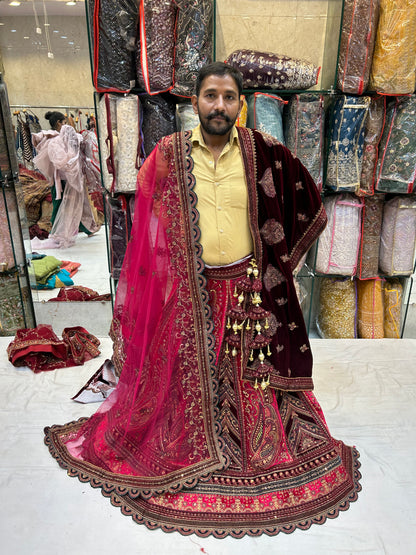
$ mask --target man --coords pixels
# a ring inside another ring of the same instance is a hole
[[[319,522],[345,508],[359,490],[356,452],[330,436],[321,410],[312,392],[312,355],[294,285],[293,270],[327,223],[317,189],[307,171],[293,155],[272,137],[253,130],[233,127],[242,105],[242,83],[240,74],[229,66],[217,62],[201,69],[192,102],[201,122],[195,130],[162,138],[139,173],[135,220],[118,288],[111,334],[114,340],[114,363],[121,373],[118,387],[91,419],[46,429],[46,440],[55,458],[73,474],[89,480],[136,520],[152,527],[216,536],[287,532]]]

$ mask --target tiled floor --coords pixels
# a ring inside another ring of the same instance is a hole
[[[416,549],[413,536],[416,528],[416,484],[415,475],[416,443],[416,339],[392,340],[311,340],[314,359],[315,394],[323,407],[332,435],[358,447],[361,454],[362,490],[357,501],[337,518],[305,531],[271,537],[215,540],[148,530],[125,516],[95,489],[67,476],[50,455],[43,441],[43,426],[62,423],[89,415],[97,409],[97,405],[80,405],[70,400],[106,357],[112,355],[109,338],[102,339],[102,355],[84,366],[36,374],[25,368],[16,369],[8,362],[5,350],[11,338],[0,338],[0,419],[0,479],[2,499],[0,513],[1,552],[8,555],[100,555],[157,553],[163,555],[207,554],[212,555],[304,555],[415,555]]]

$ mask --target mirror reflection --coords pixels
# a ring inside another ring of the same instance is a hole
[[[103,198],[102,192],[89,54],[87,28],[84,2],[73,2],[69,6],[65,1],[21,2],[19,6],[10,6],[8,2],[0,1],[0,69],[7,87],[15,134],[22,194],[31,239],[27,254],[31,258],[36,281],[31,289],[36,311],[37,302],[59,298],[67,284],[79,287],[78,297],[70,300],[85,300],[79,297],[88,294],[83,288],[91,289],[102,300],[111,300],[110,291]]]

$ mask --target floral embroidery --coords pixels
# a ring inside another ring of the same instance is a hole
[[[310,349],[309,348],[306,344],[303,344],[300,348],[300,350],[302,353]]]
[[[282,165],[281,161],[275,161],[275,168],[278,170],[282,169]]]
[[[276,192],[275,190],[272,172],[272,170],[269,166],[265,171],[260,181],[259,182],[262,187],[263,187],[264,191],[267,196],[272,198],[276,196]]]
[[[288,324],[289,329],[292,331],[298,327],[295,322],[292,322]]]
[[[271,147],[272,146],[283,144],[281,142],[276,139],[276,138],[269,134],[264,132],[262,132],[262,135],[266,144]]]
[[[298,213],[297,216],[298,221],[302,221],[306,222],[310,219],[304,214]]]
[[[276,268],[269,264],[266,269],[263,279],[266,290],[269,291],[274,287],[282,283],[286,280],[282,273]]]
[[[285,253],[286,254],[281,255],[280,257],[282,261],[283,262],[285,263],[289,261],[290,259],[289,255]]]
[[[285,298],[281,297],[281,298],[276,299],[276,302],[278,306],[282,306],[288,302],[287,298]]]
[[[276,244],[280,242],[284,239],[284,230],[282,225],[274,219],[268,219],[263,226],[260,231],[263,237],[267,244],[272,245]]]
[[[275,346],[277,347],[275,348],[277,353],[281,352],[284,348],[284,346],[279,344],[280,345]]]
[[[302,181],[298,181],[300,182],[296,182],[295,185],[296,190],[301,190],[303,189],[303,185]]]

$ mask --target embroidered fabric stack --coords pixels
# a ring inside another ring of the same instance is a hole
[[[386,114],[386,121],[380,143],[376,182],[374,187],[377,191],[397,193],[413,193],[416,174],[416,128],[415,124],[416,112],[416,94],[406,97],[397,97],[388,104]]]
[[[93,82],[95,89],[99,92],[111,91],[122,92],[129,92],[135,85],[135,61],[134,56],[136,48],[136,31],[138,15],[138,3],[134,0],[125,0],[121,3],[116,3],[111,0],[88,0],[88,9],[90,33],[93,50]]]
[[[364,129],[364,141],[360,182],[358,194],[363,195],[370,195],[374,194],[375,177],[377,165],[379,149],[379,144],[383,130],[385,118],[385,97],[372,97],[370,103]]]
[[[120,273],[130,235],[131,225],[131,218],[129,212],[129,205],[125,195],[121,194],[113,198],[108,195],[106,197],[107,218],[109,229],[110,257],[110,271],[113,278],[117,280],[120,276]]]
[[[357,329],[359,338],[368,339],[379,339],[384,337],[384,323],[383,300],[382,280],[378,278],[377,279],[361,280],[357,279],[357,298],[358,302],[357,309]]]
[[[332,107],[329,129],[329,151],[328,155],[325,186],[335,191],[346,191],[355,192],[359,190],[362,162],[364,135],[364,127],[370,102],[370,97],[356,97],[341,95],[336,98]]]
[[[384,195],[379,195],[363,198],[362,229],[360,247],[358,271],[357,274],[361,279],[374,278],[378,276],[379,258],[379,252],[384,202]]]
[[[413,266],[415,250],[416,232],[416,199],[414,195],[397,196],[387,201],[384,206],[382,226],[380,246],[380,260],[379,264],[380,270],[388,276],[401,275],[411,275],[413,270]]]
[[[368,87],[377,91],[392,95],[413,93],[415,89],[416,65],[416,0],[380,0],[380,15],[371,69],[370,86]]]
[[[102,160],[103,184],[110,193],[131,192],[135,191],[138,170],[142,162],[141,150],[142,144],[140,133],[141,123],[141,114],[139,98],[137,95],[129,94],[123,96],[106,93],[100,98],[98,114],[100,151]]]
[[[335,274],[353,276],[356,272],[361,233],[361,213],[364,205],[360,199],[349,193],[334,195],[325,198],[324,204],[328,219],[328,224],[318,241],[316,257],[316,268],[317,272],[325,274]]]
[[[143,150],[146,157],[150,154],[158,142],[162,137],[173,133],[177,130],[176,117],[176,104],[172,96],[160,94],[158,95],[141,95],[140,100],[142,111],[142,124]]]
[[[274,137],[284,145],[283,114],[283,109],[287,101],[285,101],[279,96],[266,93],[256,92],[248,97],[247,103],[248,107],[247,112],[247,127],[260,130]]]
[[[196,127],[199,123],[199,119],[198,115],[194,112],[192,104],[188,103],[180,103],[182,104],[177,104],[176,108],[177,130],[184,131],[191,130]]]
[[[342,92],[350,94],[361,94],[366,90],[369,80],[372,56],[373,56],[379,13],[379,0],[344,0],[340,42],[338,61],[337,86]]]
[[[383,291],[384,313],[384,338],[400,338],[401,328],[401,312],[403,296],[403,287],[398,278],[386,279],[384,284]]]
[[[139,0],[139,34],[136,69],[138,86],[150,94],[169,90],[173,87],[174,73],[175,43],[175,30],[178,10],[176,4],[173,0]]]
[[[301,95],[297,94],[292,95],[284,112],[284,132],[286,145],[299,159],[308,170],[315,182],[320,192],[322,190],[323,182],[324,121],[325,120],[324,109],[324,99],[323,95],[310,93],[306,93]]]
[[[316,319],[317,330],[321,338],[332,339],[336,339],[340,338],[351,339],[356,338],[356,288],[355,281],[347,278],[334,277],[332,278],[322,278],[320,281],[319,304]]]
[[[262,52],[254,50],[241,49],[233,51],[226,59],[225,62],[239,70],[242,74],[243,78],[243,87],[246,89],[263,89],[286,90],[307,89],[317,84],[319,75],[320,68],[308,61],[299,59],[292,58],[288,56],[269,52]]]
[[[194,92],[194,87],[199,70],[213,61],[213,38],[214,16],[214,0],[198,0],[198,2],[190,2],[186,0],[174,0],[178,8],[177,32],[174,71],[174,86],[171,93],[180,96],[190,97]]]

